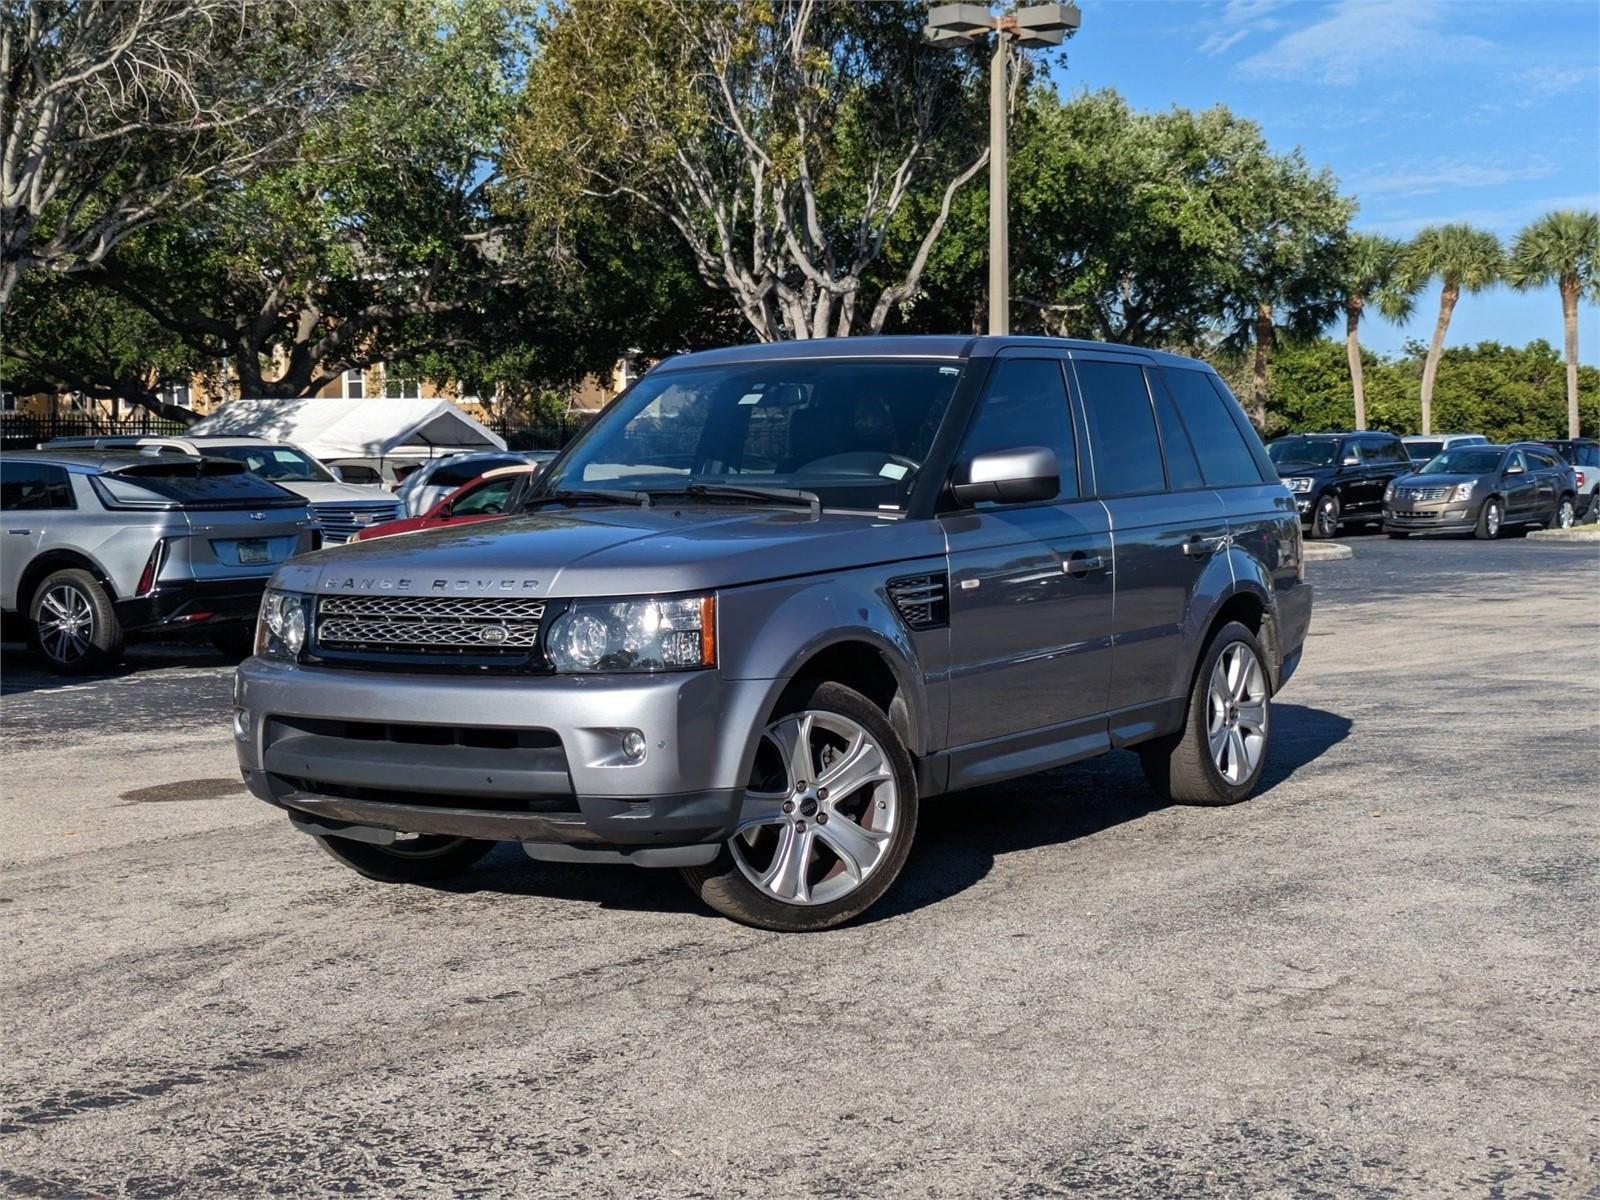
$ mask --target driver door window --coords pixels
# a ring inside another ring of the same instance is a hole
[[[1061,368],[1058,360],[1007,358],[997,363],[988,383],[988,389],[962,447],[961,461],[969,461],[980,454],[1015,450],[1029,446],[1043,446],[1056,454],[1061,484],[1056,501],[1079,497],[1075,445]],[[978,507],[993,507],[988,501]]]

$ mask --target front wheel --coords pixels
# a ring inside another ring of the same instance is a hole
[[[712,864],[682,869],[684,880],[709,906],[741,923],[784,933],[830,929],[858,916],[885,893],[902,870],[914,837],[919,809],[911,757],[883,712],[860,694],[838,683],[824,682],[774,716],[763,733],[744,800],[740,826]]]
[[[333,857],[367,878],[382,882],[399,883],[429,882],[458,874],[472,866],[496,845],[494,841],[433,835],[401,835],[390,845],[380,845],[331,836],[316,836],[316,841]]]
[[[1474,534],[1480,540],[1493,540],[1499,537],[1503,527],[1504,510],[1499,499],[1490,497],[1483,506]]]
[[[1146,779],[1157,794],[1169,802],[1199,805],[1230,805],[1246,799],[1257,785],[1268,754],[1270,730],[1270,677],[1260,643],[1247,627],[1232,621],[1215,634],[1202,657],[1191,692],[1185,720],[1181,733],[1140,746],[1139,752]]]
[[[1322,496],[1317,500],[1311,524],[1311,537],[1315,539],[1325,539],[1332,538],[1338,533],[1341,505],[1336,495],[1329,493]]]

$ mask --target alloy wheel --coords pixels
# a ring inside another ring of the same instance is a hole
[[[727,845],[744,878],[769,897],[786,904],[811,907],[836,901],[858,889],[887,858],[900,818],[899,794],[888,755],[869,731],[850,718],[828,711],[808,710],[779,718],[764,731],[752,782],[744,801],[745,819]]]
[[[1269,717],[1265,671],[1253,651],[1243,643],[1235,642],[1226,647],[1214,666],[1209,683],[1207,736],[1209,749],[1217,771],[1228,784],[1237,785],[1249,778],[1259,766],[1266,746]]]
[[[1316,531],[1319,537],[1330,538],[1334,536],[1337,531],[1337,503],[1332,497],[1328,497],[1319,502],[1316,515]]]
[[[65,665],[72,665],[82,660],[91,650],[95,631],[93,606],[89,597],[70,584],[59,584],[46,592],[41,602],[37,622],[39,644],[44,653],[55,662]]]
[[[1501,524],[1501,512],[1498,504],[1491,501],[1484,517],[1486,530],[1491,538],[1498,534]]]
[[[1556,527],[1563,529],[1569,529],[1575,524],[1575,510],[1572,501],[1563,498],[1558,507],[1555,520]]]

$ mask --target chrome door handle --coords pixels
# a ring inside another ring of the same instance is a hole
[[[1093,571],[1105,570],[1110,567],[1107,558],[1098,553],[1091,555],[1081,551],[1074,551],[1061,565],[1061,569],[1073,577],[1082,577]]]
[[[12,529],[7,532],[14,535],[30,535],[34,532],[29,529]]]
[[[1192,535],[1182,546],[1182,552],[1188,557],[1206,557],[1227,546],[1230,540],[1228,535],[1209,536]]]

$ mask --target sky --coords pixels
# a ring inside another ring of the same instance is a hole
[[[1600,209],[1600,4],[1593,0],[1078,0],[1083,24],[1051,71],[1062,92],[1115,87],[1140,109],[1225,106],[1260,123],[1275,149],[1300,148],[1313,167],[1330,167],[1359,206],[1353,227],[1404,238],[1426,225],[1461,220],[1489,230],[1508,242],[1525,223],[1557,207]],[[1449,346],[1494,340],[1519,346],[1539,336],[1561,347],[1561,305],[1554,287],[1525,294],[1499,288],[1461,298],[1447,337]],[[1429,339],[1437,313],[1438,288],[1420,295],[1415,315],[1402,327],[1371,318],[1363,324],[1363,343],[1382,353],[1397,353],[1408,338]],[[1580,308],[1581,359],[1600,363],[1600,307]]]

